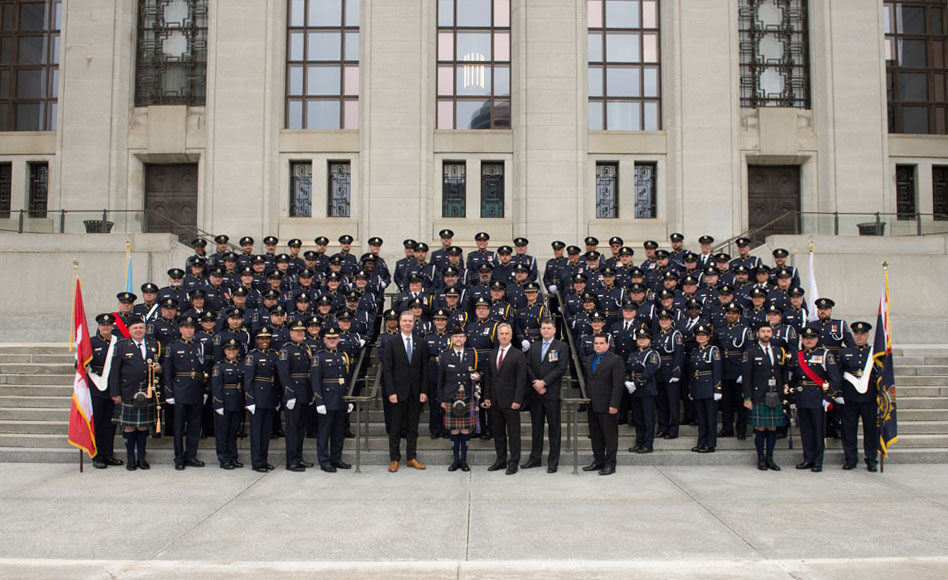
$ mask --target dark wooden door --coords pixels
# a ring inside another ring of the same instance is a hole
[[[169,165],[145,165],[145,224],[144,231],[148,233],[176,233],[180,240],[185,243],[196,237],[197,203],[197,164],[173,164]]]
[[[800,171],[798,166],[748,166],[748,223],[752,241],[755,246],[763,243],[768,235],[781,234],[798,234],[798,220],[796,214],[800,209]]]

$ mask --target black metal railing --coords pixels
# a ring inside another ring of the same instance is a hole
[[[579,474],[578,439],[578,418],[580,406],[590,404],[586,388],[582,362],[579,358],[572,333],[566,324],[566,320],[561,311],[565,305],[561,292],[557,289],[556,295],[561,312],[554,314],[563,322],[562,329],[566,338],[576,375],[569,378],[570,382],[575,382],[579,392],[579,397],[561,397],[561,402],[566,410],[567,428],[565,447],[567,451],[572,451],[573,461],[573,474]]]
[[[343,400],[353,405],[354,421],[350,419],[350,425],[354,422],[356,427],[355,440],[355,473],[361,473],[361,450],[364,441],[366,451],[368,451],[368,411],[365,407],[378,395],[374,386],[370,395],[355,395],[357,385],[362,382],[364,387],[365,377],[360,374],[365,357],[372,346],[367,342],[361,349],[355,365],[349,368],[354,368],[347,393]],[[376,373],[376,385],[379,373]],[[366,430],[363,434],[363,425]]]

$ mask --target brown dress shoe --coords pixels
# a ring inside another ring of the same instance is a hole
[[[417,459],[411,459],[406,462],[406,465],[415,469],[422,470],[426,469],[426,466],[418,461]]]
[[[398,461],[393,461],[389,464],[388,471],[393,473],[398,471],[399,465]]]

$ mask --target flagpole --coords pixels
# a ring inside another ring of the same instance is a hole
[[[888,264],[885,260],[881,263],[884,277],[884,294],[887,298],[888,292],[888,276],[887,272]],[[884,474],[884,462],[887,451],[886,449],[886,453],[879,453],[880,465],[880,474]],[[881,432],[880,418],[877,410],[877,433]],[[886,312],[886,317],[888,317],[888,312]],[[888,329],[886,329],[886,333],[888,333]],[[877,396],[878,398],[878,391]]]
[[[79,262],[78,257],[74,257],[73,262],[73,281],[72,318],[73,322],[71,326],[69,349],[70,353],[72,350],[72,346],[76,339],[75,316],[76,290],[77,286],[76,282],[78,278],[78,268]],[[84,473],[84,459],[82,449],[78,449],[79,459],[79,469],[80,473]],[[78,368],[78,349],[77,351],[77,370]]]

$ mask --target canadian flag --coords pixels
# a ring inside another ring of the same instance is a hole
[[[96,454],[96,449],[94,427],[92,422],[93,414],[91,397],[86,375],[86,367],[92,360],[92,349],[81,292],[81,284],[77,275],[75,282],[75,287],[73,311],[73,343],[76,348],[76,370],[68,430],[68,443],[86,452],[92,459]]]

